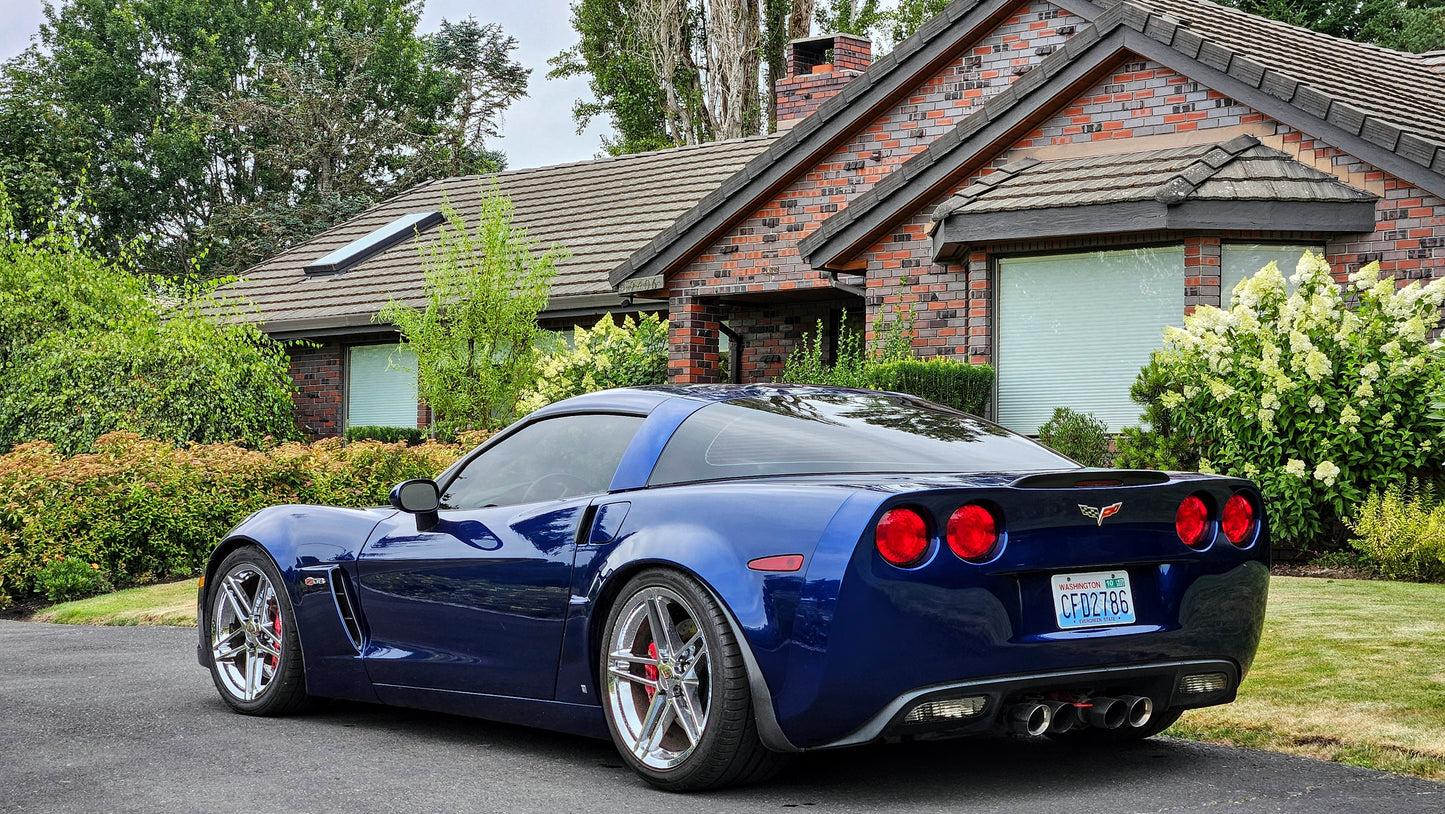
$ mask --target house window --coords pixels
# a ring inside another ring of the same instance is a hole
[[[381,344],[349,347],[346,414],[346,426],[377,426],[416,427],[418,423],[417,368],[415,354],[399,344]]]
[[[1058,406],[1096,415],[1113,432],[1138,422],[1141,408],[1130,399],[1129,390],[1153,350],[1162,346],[1165,325],[1182,325],[1184,309],[1184,248],[1176,246],[1130,250],[1002,259],[998,267],[997,414],[999,423],[1016,431],[1033,435]]]
[[[1323,253],[1323,246],[1315,245],[1251,244],[1231,244],[1221,246],[1221,307],[1228,309],[1232,304],[1232,291],[1241,281],[1255,274],[1271,261],[1276,262],[1280,271],[1287,281],[1294,272],[1303,253],[1308,250],[1318,254]],[[1295,285],[1287,283],[1287,290],[1293,292]]]

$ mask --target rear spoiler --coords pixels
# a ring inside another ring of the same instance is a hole
[[[1010,488],[1033,489],[1064,489],[1154,485],[1170,482],[1168,473],[1154,470],[1118,470],[1098,469],[1036,474],[1023,477],[1009,484]]]

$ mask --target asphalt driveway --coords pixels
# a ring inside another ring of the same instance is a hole
[[[766,786],[688,797],[656,793],[623,768],[608,743],[456,717],[354,704],[338,704],[304,717],[271,721],[230,714],[194,657],[194,630],[170,628],[89,628],[0,621],[0,812],[53,812],[319,812],[342,811],[617,812],[669,808],[684,811],[934,811],[1167,812],[1213,809],[1247,812],[1439,812],[1445,809],[1445,785],[1271,753],[1159,739],[1111,752],[1083,752],[1046,743],[999,739],[852,750],[804,756],[786,776]]]

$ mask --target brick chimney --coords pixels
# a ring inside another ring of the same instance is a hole
[[[871,43],[869,39],[847,34],[836,34],[794,40],[788,43],[786,50],[787,76],[776,84],[777,118],[780,123],[801,119],[814,111],[826,100],[839,92],[843,86],[868,68],[871,62]]]

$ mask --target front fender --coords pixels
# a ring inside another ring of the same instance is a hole
[[[293,607],[309,693],[318,696],[376,700],[359,653],[342,620],[334,591],[344,591],[356,608],[355,559],[379,523],[396,512],[392,509],[353,509],[305,505],[282,505],[259,510],[229,532],[213,553],[206,567],[206,586],[212,586],[221,562],[234,550],[248,544],[261,548],[276,566]],[[201,663],[208,666],[207,639],[207,590],[203,592],[199,608]],[[303,587],[303,579],[310,574],[325,580],[312,587]]]

